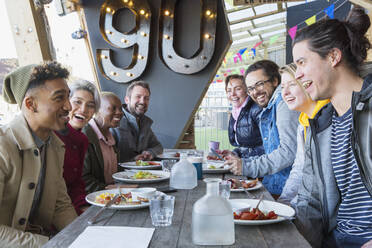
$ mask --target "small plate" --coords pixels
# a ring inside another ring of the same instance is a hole
[[[95,202],[96,196],[102,194],[102,193],[119,194],[118,189],[111,189],[109,190],[104,190],[91,193],[86,196],[86,200],[89,204],[101,207],[103,207],[106,205],[104,204],[103,204]],[[141,202],[141,204],[137,205],[116,205],[114,204],[109,207],[110,209],[127,210],[134,209],[145,208],[149,206],[151,204],[148,202]],[[131,189],[127,188],[121,188],[121,193],[128,193],[132,191],[130,190],[136,190],[136,192],[140,192],[141,190],[141,188],[135,188]]]
[[[250,188],[246,188],[247,191],[253,191],[259,189],[263,186],[261,182],[259,180],[256,185],[256,186]],[[234,192],[244,192],[244,189],[242,188],[238,188],[236,189],[232,189],[229,191]],[[253,180],[245,180],[245,182],[248,182],[246,183],[251,182],[255,180]]]
[[[295,210],[291,207],[284,204],[272,201],[264,200],[259,204],[259,209],[264,212],[274,211],[276,214],[284,216],[293,217],[295,214]],[[257,199],[230,199],[229,201],[232,207],[233,211],[243,208],[252,206],[256,206],[259,200]],[[246,225],[263,225],[277,223],[286,220],[285,218],[278,216],[279,217],[275,219],[265,220],[235,220],[234,218],[234,222],[235,224]]]
[[[157,165],[137,165],[135,161],[133,162],[131,162],[119,163],[120,166],[127,169],[139,169],[144,170],[157,169],[162,169],[161,162],[157,161],[143,161],[146,162],[154,162],[159,164]]]
[[[163,159],[175,159],[179,160],[180,158],[180,156],[176,156],[177,152],[165,152],[162,154],[157,155],[158,158]]]
[[[208,160],[206,164],[205,162],[203,165],[203,173],[228,173],[229,171],[228,166],[224,166],[224,162],[222,161],[220,161]],[[210,166],[214,166],[217,168],[207,168]]]
[[[129,171],[118,172],[112,175],[112,176],[114,179],[128,183],[152,183],[162,181],[169,179],[170,175],[170,173],[168,172],[156,170],[146,170],[146,172],[149,172],[156,175],[160,176],[160,178],[146,179],[134,179],[129,177],[133,176],[136,173],[142,170],[127,170]]]

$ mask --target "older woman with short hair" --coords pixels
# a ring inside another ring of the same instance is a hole
[[[66,182],[67,190],[77,214],[81,214],[85,210],[88,205],[85,199],[85,185],[82,176],[85,155],[88,147],[88,139],[81,131],[84,126],[88,123],[100,106],[100,99],[99,92],[93,84],[84,80],[78,80],[69,84],[70,92],[70,101],[72,108],[68,115],[70,119],[66,129],[55,133],[65,143],[65,155],[63,176]]]

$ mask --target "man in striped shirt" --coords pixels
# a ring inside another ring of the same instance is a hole
[[[303,182],[298,194],[296,225],[314,247],[369,247],[369,240],[372,240],[372,155],[370,145],[372,138],[372,75],[368,75],[364,80],[359,75],[360,66],[367,56],[367,51],[371,45],[365,35],[371,21],[362,8],[353,8],[345,22],[334,19],[328,20],[322,20],[298,32],[293,42],[293,57],[297,67],[296,77],[301,81],[313,100],[321,100],[329,98],[332,102],[320,111],[314,120],[310,120],[311,138],[306,141],[305,148],[305,158]]]

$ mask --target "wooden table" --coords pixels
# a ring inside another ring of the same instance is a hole
[[[199,247],[192,243],[191,234],[191,224],[192,208],[194,203],[205,194],[206,189],[204,181],[198,181],[198,186],[192,190],[180,190],[170,194],[176,197],[173,221],[171,227],[162,227],[156,228],[149,246],[162,248],[167,247]],[[293,223],[288,220],[283,222],[269,225],[255,226],[251,226],[235,225],[235,244],[228,247],[258,247],[262,248],[269,247],[311,247],[305,239],[300,234]],[[99,221],[94,225],[106,226],[152,227],[151,219],[149,209],[142,209],[126,211],[114,210],[108,209],[99,217]],[[87,210],[73,222],[54,237],[43,247],[47,248],[68,247],[84,230],[88,226],[87,220],[97,212],[101,208],[92,206]],[[264,199],[273,200],[269,192],[262,188],[251,193],[257,197],[264,193]],[[230,199],[241,198],[247,198],[246,193],[235,192],[231,194]],[[153,185],[145,185],[154,187],[165,186],[169,182]],[[206,177],[221,177],[221,175],[215,174],[205,174]]]

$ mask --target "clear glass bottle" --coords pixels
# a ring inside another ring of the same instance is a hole
[[[187,158],[187,154],[183,153],[181,154],[180,155],[180,161],[173,165],[171,172],[170,181],[170,187],[172,187],[178,189],[192,189],[197,186],[197,172],[195,166],[188,161]]]
[[[222,179],[212,178],[203,179],[207,184],[206,195],[199,199],[193,206],[192,219],[192,240],[195,245],[232,245],[235,241],[235,235],[233,213],[230,203],[219,195],[219,183]]]

